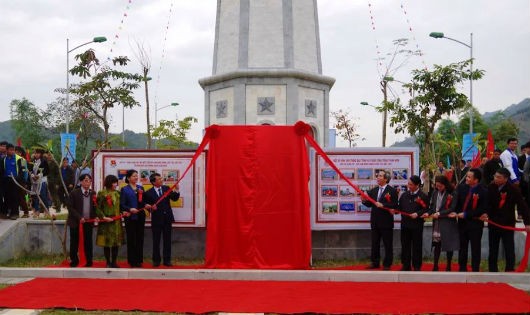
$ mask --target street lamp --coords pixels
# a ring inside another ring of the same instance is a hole
[[[470,66],[470,104],[473,105],[473,96],[472,92],[473,92],[472,84],[473,80],[472,76],[473,68],[473,33],[470,33],[470,44],[467,44],[461,41],[445,36],[443,32],[430,32],[429,36],[437,39],[442,38],[443,38],[456,42],[469,48],[470,50],[470,61],[471,59]],[[471,106],[469,113],[470,122],[469,129],[469,133],[472,134],[473,132],[473,107]]]
[[[382,119],[383,117],[382,134],[382,147],[385,147],[386,145],[386,137],[387,113],[386,109],[385,111],[384,109]],[[372,105],[365,101],[359,103],[364,106],[369,106],[377,109],[379,108],[373,105]],[[386,83],[388,81],[383,81],[385,80],[381,81]],[[385,102],[386,100],[386,92],[385,94]]]
[[[69,133],[69,86],[70,88],[69,81],[69,53],[81,47],[89,44],[94,42],[95,43],[101,43],[107,41],[107,38],[103,36],[98,36],[100,37],[95,37],[90,41],[83,44],[77,46],[71,49],[69,49],[69,40],[67,37],[67,47],[66,52],[67,50],[66,59],[66,111],[65,115],[66,125],[66,133]]]
[[[174,102],[170,104],[162,107],[161,108],[157,108],[157,104],[155,102],[155,129],[157,126],[158,121],[157,118],[157,113],[158,111],[171,106],[174,107],[178,106],[179,104],[178,102]]]
[[[178,102],[174,102],[170,104],[162,107],[160,108],[157,107],[157,103],[155,103],[155,128],[157,127],[158,121],[157,115],[158,111],[168,107],[175,107],[179,105],[179,103]],[[157,143],[155,140],[155,148],[157,148]]]

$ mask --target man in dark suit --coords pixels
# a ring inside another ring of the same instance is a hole
[[[482,215],[482,219],[488,219],[499,224],[514,227],[516,223],[515,216],[515,205],[517,205],[517,211],[521,214],[525,224],[527,233],[530,233],[530,214],[529,209],[521,194],[520,190],[514,187],[510,182],[510,173],[508,169],[504,168],[499,168],[495,174],[493,182],[488,187],[488,194],[490,205],[486,214]],[[488,225],[489,247],[489,252],[488,263],[490,272],[498,272],[498,267],[497,263],[499,250],[499,244],[502,239],[505,252],[506,262],[505,272],[514,271],[515,262],[514,239],[514,231],[502,229],[492,225]]]
[[[459,258],[459,271],[467,271],[468,251],[469,244],[471,244],[471,259],[472,271],[479,272],[481,253],[481,240],[484,226],[484,222],[478,219],[485,213],[488,206],[487,190],[480,184],[482,176],[481,170],[477,168],[471,168],[467,173],[465,179],[465,184],[460,184],[457,188],[457,198],[453,201],[456,204],[455,209],[458,219],[460,243]]]
[[[84,174],[79,177],[80,187],[73,190],[69,195],[67,206],[68,212],[67,225],[69,226],[70,234],[70,267],[77,267],[79,263],[78,253],[79,239],[79,224],[83,224],[84,249],[86,257],[86,267],[92,266],[93,253],[92,236],[92,231],[93,227],[92,223],[86,223],[85,220],[96,218],[96,213],[94,201],[95,197],[95,192],[90,188],[92,183],[92,177],[88,174]]]
[[[389,270],[393,260],[393,236],[394,218],[393,213],[381,208],[386,208],[395,209],[398,204],[398,194],[395,188],[388,185],[390,178],[390,173],[381,170],[377,173],[376,178],[378,186],[370,190],[367,194],[377,202],[373,203],[366,199],[362,198],[362,201],[365,206],[372,207],[370,219],[371,229],[371,264],[368,269],[377,269],[380,265],[380,243],[382,238],[385,251],[385,256],[383,262],[383,270]]]
[[[402,215],[401,224],[401,235],[402,253],[401,257],[402,265],[402,271],[421,270],[422,260],[424,218],[428,217],[427,209],[429,202],[427,195],[420,190],[421,178],[416,175],[412,175],[409,179],[407,185],[408,190],[402,194],[399,200],[399,210],[410,214],[410,216]]]
[[[171,243],[172,223],[175,221],[170,203],[170,199],[176,201],[180,198],[180,194],[178,190],[178,186],[165,197],[157,204],[154,204],[171,188],[163,184],[163,180],[160,174],[156,173],[150,175],[150,181],[154,187],[145,192],[145,200],[146,204],[152,205],[152,214],[151,221],[153,244],[153,251],[152,258],[154,267],[158,267],[161,263],[160,248],[161,235],[163,240],[163,252],[162,257],[164,266],[172,266],[171,259]]]

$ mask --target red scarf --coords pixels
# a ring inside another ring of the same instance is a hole
[[[415,200],[416,203],[420,205],[423,209],[427,208],[427,206],[425,202],[419,197],[418,196]]]
[[[472,209],[475,210],[476,210],[476,208],[478,203],[479,195],[475,193],[472,196],[473,201],[472,202]]]
[[[453,198],[454,197],[450,194],[448,194],[446,200],[446,209],[449,209]]]
[[[501,209],[504,205],[506,201],[507,194],[506,192],[502,192],[501,194],[500,192],[500,196],[501,198],[499,204],[499,209]]]

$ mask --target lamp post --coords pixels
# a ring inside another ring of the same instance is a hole
[[[382,121],[383,119],[382,130],[382,147],[385,147],[386,145],[386,132],[387,112],[385,109],[383,112]],[[365,101],[359,103],[364,106],[368,106],[378,109],[376,106],[372,105]],[[385,102],[386,100],[386,93],[385,96]],[[387,81],[383,81],[381,82],[385,82]]]
[[[470,33],[470,43],[468,44],[458,40],[445,36],[443,32],[430,32],[429,36],[437,39],[439,38],[443,38],[456,42],[469,48],[470,50],[470,61],[471,59],[470,66],[470,97],[469,95],[471,107],[469,110],[470,125],[469,126],[469,133],[472,134],[473,132],[473,106],[472,108],[473,102],[473,83],[472,85],[473,80],[472,76],[473,70],[473,33]]]
[[[170,104],[162,107],[160,108],[157,107],[157,103],[155,103],[155,123],[154,127],[156,128],[158,123],[158,117],[157,115],[158,111],[171,106],[171,107],[175,107],[179,105],[179,103],[178,102],[174,102]],[[155,148],[157,148],[157,144],[155,140]]]
[[[66,133],[69,133],[69,86],[70,88],[69,79],[69,53],[81,47],[89,44],[94,42],[95,43],[101,43],[107,41],[107,38],[102,36],[98,36],[100,37],[95,37],[90,41],[77,46],[71,49],[69,47],[69,40],[67,37],[66,60],[66,110],[65,114],[66,126]]]

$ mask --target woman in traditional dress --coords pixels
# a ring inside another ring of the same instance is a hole
[[[120,214],[120,194],[117,190],[118,184],[118,178],[113,175],[107,175],[104,181],[104,189],[98,192],[97,197],[97,206],[96,213],[99,220],[96,240],[96,244],[103,247],[106,261],[106,266],[109,268],[119,268],[116,262],[119,246],[123,244],[124,236]]]
[[[435,176],[435,189],[432,195],[430,203],[429,212],[433,219],[432,247],[434,248],[434,262],[433,271],[438,271],[438,263],[441,251],[445,251],[447,255],[447,262],[446,271],[450,271],[454,251],[459,250],[459,237],[458,224],[456,218],[456,213],[453,208],[454,207],[455,193],[451,184],[446,176]]]

